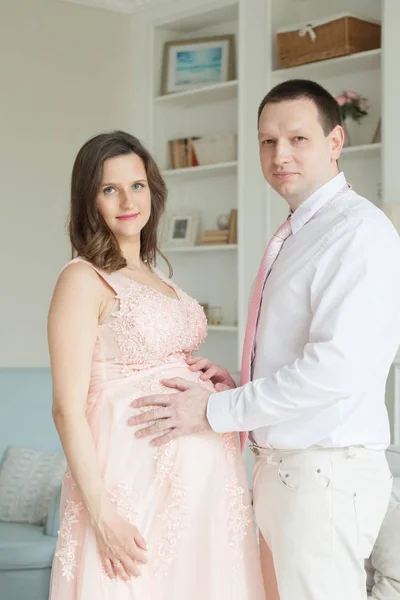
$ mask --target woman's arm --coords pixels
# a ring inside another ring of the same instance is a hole
[[[84,264],[78,263],[69,266],[62,272],[56,286],[50,308],[48,323],[48,335],[53,384],[53,417],[74,480],[80,492],[96,534],[99,551],[102,557],[105,570],[110,577],[117,575],[127,580],[129,574],[138,575],[139,571],[134,561],[147,562],[143,550],[147,547],[136,528],[129,524],[118,515],[107,494],[100,471],[93,439],[86,416],[86,409],[92,358],[97,332],[99,314],[106,298],[105,286],[93,269]]]

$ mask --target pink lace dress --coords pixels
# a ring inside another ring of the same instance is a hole
[[[219,434],[207,432],[180,438],[158,448],[149,445],[149,439],[138,440],[126,420],[135,412],[130,405],[133,399],[153,393],[170,393],[159,380],[176,376],[199,382],[199,375],[188,370],[184,356],[196,351],[206,337],[206,320],[199,304],[167,280],[178,296],[170,298],[152,288],[135,282],[118,273],[108,274],[97,271],[115,292],[117,300],[115,311],[100,325],[92,361],[91,382],[87,402],[87,416],[95,443],[100,467],[106,487],[119,514],[137,527],[150,547],[148,564],[141,567],[142,575],[127,582],[118,579],[110,580],[103,570],[85,508],[69,470],[65,474],[61,500],[61,522],[57,547],[53,564],[50,600],[265,600],[249,496],[237,434]]]

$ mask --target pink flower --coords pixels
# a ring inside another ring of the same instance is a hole
[[[349,98],[349,99],[354,100],[359,98],[359,94],[357,92],[353,91],[347,91],[345,95]]]
[[[347,99],[344,95],[340,95],[336,97],[336,100],[339,105],[339,106],[343,106],[347,101]]]

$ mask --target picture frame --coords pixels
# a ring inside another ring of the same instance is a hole
[[[200,217],[198,212],[187,209],[182,209],[182,210],[167,214],[163,224],[162,235],[162,245],[164,249],[175,247],[194,246],[196,243],[199,229]]]
[[[166,42],[164,45],[161,90],[161,94],[164,95],[225,82],[234,79],[235,75],[235,35],[225,35]]]

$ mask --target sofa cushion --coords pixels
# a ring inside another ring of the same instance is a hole
[[[0,571],[5,570],[38,569],[51,567],[56,545],[57,539],[51,536],[44,536],[43,527],[27,524],[5,523],[0,523]]]
[[[55,491],[61,484],[62,477],[67,463],[62,453],[42,452],[27,448],[12,446],[7,449],[6,457],[0,471],[0,521],[44,525],[46,520],[50,504]]]

